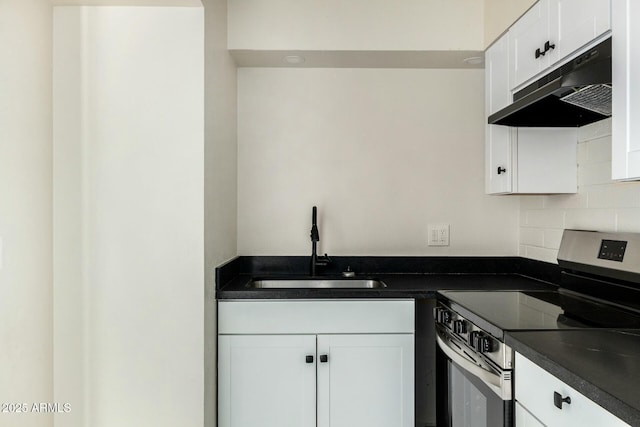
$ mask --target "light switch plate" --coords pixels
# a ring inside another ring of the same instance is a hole
[[[428,246],[449,246],[449,232],[450,228],[449,224],[440,223],[438,224],[428,224]]]

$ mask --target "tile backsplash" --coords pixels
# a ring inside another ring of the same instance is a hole
[[[519,254],[524,257],[555,263],[563,229],[567,228],[603,231],[640,232],[640,182],[617,182],[611,180],[611,119],[608,119],[580,128],[577,150],[578,168],[578,193],[565,195],[528,195],[520,197]]]

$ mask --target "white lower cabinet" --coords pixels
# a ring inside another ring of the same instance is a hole
[[[413,426],[414,401],[413,396],[414,373],[413,366],[414,335],[403,334],[381,335],[318,335],[319,356],[328,355],[328,361],[318,363],[317,389],[318,393],[318,426],[344,427],[363,426],[385,427],[394,426]]]
[[[271,426],[294,427],[315,427],[316,397],[316,363],[306,363],[307,354],[315,359],[316,351],[316,337],[312,335],[221,335],[218,342],[219,372],[219,426]]]
[[[596,426],[621,427],[629,425],[534,363],[520,354],[516,353],[515,375],[516,427],[542,426],[553,427],[577,427]]]
[[[218,369],[218,426],[223,427],[251,427],[257,425],[264,427],[352,427],[356,426],[379,427],[414,427],[414,301],[336,301],[219,302]]]
[[[546,427],[530,413],[517,401],[515,404],[515,413],[516,427]]]

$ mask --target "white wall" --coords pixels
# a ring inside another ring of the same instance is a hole
[[[54,18],[54,180],[55,400],[71,403],[73,412],[56,416],[56,426],[202,426],[204,409],[203,359],[204,311],[204,21],[202,8],[86,7],[55,7]]]
[[[309,235],[312,205],[319,207],[320,250],[334,255],[512,255],[517,254],[518,199],[486,196],[483,189],[484,163],[483,70],[301,69],[240,68],[238,72],[238,252],[242,255],[308,255],[311,249]],[[427,224],[431,222],[451,223],[451,247],[427,247]]]
[[[640,182],[615,182],[611,180],[611,119],[579,128],[578,159],[578,193],[570,195],[534,196],[522,196],[520,214],[520,255],[526,257],[555,263],[563,228],[583,229],[601,231],[640,232]]]
[[[53,401],[52,358],[52,287],[51,160],[51,131],[52,127],[51,96],[51,8],[48,0],[1,0],[0,5],[0,339],[2,346],[0,353],[0,403],[20,402],[29,404]],[[0,413],[0,426],[52,426],[52,414],[14,414]]]
[[[488,47],[538,0],[484,0],[484,48]]]
[[[401,2],[385,0],[327,0],[323,1],[305,0],[229,0],[229,33],[228,45],[230,49],[287,50],[479,50],[483,50],[483,0],[405,0]]]
[[[205,221],[204,228],[205,250],[205,296],[204,343],[205,347],[204,388],[204,426],[214,427],[216,423],[216,362],[217,324],[214,268],[233,257],[237,254],[237,153],[236,120],[237,110],[236,67],[227,50],[227,4],[226,0],[204,0],[206,29],[205,48],[206,55],[205,72],[205,204],[204,209]]]

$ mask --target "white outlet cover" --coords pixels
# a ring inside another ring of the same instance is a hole
[[[443,223],[436,224],[428,224],[428,240],[427,242],[428,246],[449,246],[449,231],[450,227],[449,224]]]

